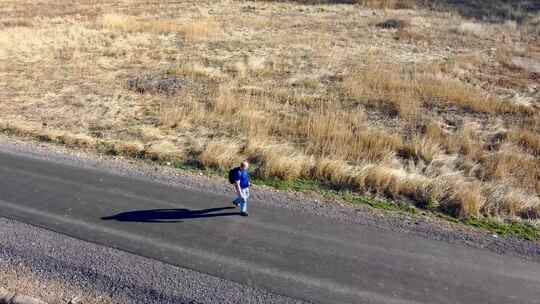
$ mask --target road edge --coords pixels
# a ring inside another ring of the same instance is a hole
[[[511,255],[540,263],[540,244],[510,236],[498,236],[483,230],[457,223],[453,223],[430,216],[421,216],[375,209],[368,206],[343,204],[323,197],[317,194],[283,191],[264,186],[255,187],[254,199],[261,203],[280,208],[297,210],[331,218],[340,221],[370,226],[385,230],[415,235],[432,240],[464,245],[470,247],[489,250],[498,254]],[[69,148],[61,145],[33,141],[0,134],[0,152],[15,154],[38,159],[50,161],[65,165],[85,168],[174,186],[232,195],[232,191],[226,181],[197,172],[193,172],[168,166],[164,166],[145,160],[97,154],[93,151]]]

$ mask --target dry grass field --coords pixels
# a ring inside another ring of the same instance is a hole
[[[533,2],[486,1],[485,7],[470,4],[476,1],[412,1],[386,0],[344,1],[219,1],[54,0],[0,0],[0,129],[21,135],[107,152],[171,162],[185,162],[225,169],[245,158],[254,162],[258,176],[288,179],[315,179],[339,187],[411,202],[419,206],[429,206],[459,217],[476,216],[533,220],[540,219],[540,12]]]

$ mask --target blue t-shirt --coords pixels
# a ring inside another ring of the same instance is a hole
[[[237,168],[234,178],[235,181],[240,181],[240,185],[241,189],[244,189],[249,187],[250,185],[250,176],[248,171],[247,170],[243,170],[239,168]]]

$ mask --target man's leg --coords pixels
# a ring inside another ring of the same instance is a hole
[[[240,208],[242,213],[247,213],[247,202],[250,194],[249,192],[249,188],[245,188],[247,189],[242,189],[243,198],[241,199]]]
[[[241,207],[240,206],[243,200],[242,196],[237,194],[237,197],[233,200],[233,204],[237,207]],[[242,193],[243,195],[243,190]]]

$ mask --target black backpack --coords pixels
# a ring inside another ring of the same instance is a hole
[[[239,169],[238,167],[231,169],[228,174],[228,179],[231,185],[236,183],[236,179],[237,173]]]

